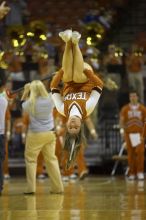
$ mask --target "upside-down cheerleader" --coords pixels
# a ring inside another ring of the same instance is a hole
[[[63,56],[62,67],[56,74],[53,78],[51,82],[51,86],[52,96],[56,107],[59,113],[67,118],[67,131],[64,146],[64,148],[71,149],[73,145],[77,149],[80,145],[82,141],[82,136],[83,138],[81,126],[84,119],[92,113],[100,97],[103,87],[103,83],[99,77],[93,73],[92,68],[88,64],[83,61],[83,57],[78,44],[79,40],[81,36],[78,32],[69,30],[67,30],[58,34],[63,40],[66,44],[65,49]],[[63,87],[63,100],[60,93],[58,85],[62,80],[64,84]]]

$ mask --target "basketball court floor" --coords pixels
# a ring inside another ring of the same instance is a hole
[[[44,180],[37,180],[37,191],[35,195],[27,196],[22,193],[25,191],[26,183],[25,178],[13,178],[8,181],[5,181],[4,189],[3,193],[0,197],[0,220],[146,220],[146,195],[145,193],[146,189],[145,185],[146,181],[131,181],[125,180],[124,176],[117,176],[113,177],[107,176],[90,176],[82,181],[77,180],[73,180],[69,182],[64,182],[65,191],[63,195],[51,194],[49,192],[50,189],[49,184],[49,178]]]

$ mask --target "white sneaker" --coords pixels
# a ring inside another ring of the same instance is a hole
[[[144,173],[137,173],[137,176],[138,180],[144,180]]]
[[[135,180],[136,176],[134,175],[130,175],[128,178],[128,180]]]
[[[77,179],[77,175],[75,174],[71,174],[69,177],[69,179]]]
[[[47,177],[43,174],[39,174],[37,177],[37,179],[45,179]]]
[[[64,32],[60,32],[59,35],[62,39],[63,41],[67,42],[71,39],[72,35],[72,30],[65,30]]]
[[[4,174],[4,179],[6,180],[10,179],[10,175],[8,174]]]
[[[75,45],[76,44],[78,43],[80,38],[81,38],[81,34],[79,32],[75,31],[73,31],[72,34],[72,41]]]
[[[62,176],[62,181],[67,182],[69,181],[69,176]]]

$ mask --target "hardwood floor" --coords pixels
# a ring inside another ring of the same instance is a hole
[[[5,181],[4,189],[2,194],[0,197],[0,220],[70,220],[146,220],[146,208],[145,181],[128,181],[122,176],[111,177],[109,176],[90,176],[82,181],[76,180],[64,183],[65,190],[64,195],[57,195],[49,193],[49,179],[38,181],[37,179],[37,191],[35,195],[27,196],[23,195],[26,186],[26,182],[25,178],[13,178],[8,181]]]

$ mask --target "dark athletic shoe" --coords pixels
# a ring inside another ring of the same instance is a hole
[[[25,192],[22,194],[27,195],[34,195],[36,193],[34,192]]]

